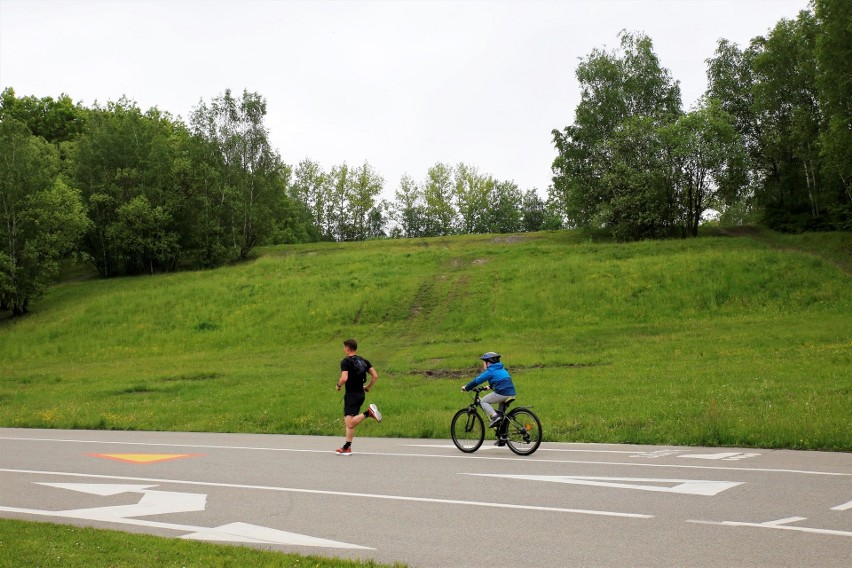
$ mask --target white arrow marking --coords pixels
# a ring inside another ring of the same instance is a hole
[[[206,504],[206,494],[156,491],[147,488],[152,486],[120,485],[74,484],[59,484],[41,483],[41,485],[53,486],[65,489],[106,496],[127,493],[139,493],[143,495],[140,501],[135,504],[61,511],[63,513],[83,518],[111,521],[121,520],[130,517],[139,517],[175,513],[204,511]]]
[[[91,494],[103,496],[109,496],[127,493],[142,493],[148,489],[157,485],[140,485],[118,484],[91,484],[69,483],[40,483],[36,482],[36,484],[76,491]]]
[[[110,496],[125,493],[140,493],[144,496],[137,504],[57,511],[16,508],[0,506],[0,511],[64,518],[71,518],[174,530],[188,532],[182,539],[255,543],[316,547],[371,550],[375,549],[324,539],[238,522],[211,528],[130,518],[161,514],[204,511],[206,503],[206,494],[197,494],[149,490],[152,485],[124,485],[108,484],[38,483],[43,485],[103,496]]]
[[[648,491],[709,496],[714,496],[723,491],[742,484],[744,482],[732,482],[697,480],[644,478],[600,477],[565,476],[511,475],[487,474],[464,474],[469,475],[561,483],[569,484],[641,490]],[[621,483],[623,482],[639,482],[637,483]]]
[[[807,519],[803,517],[792,517],[763,523],[756,523],[725,521],[719,522],[691,520],[687,521],[691,523],[724,526],[762,528],[793,531],[817,534],[852,537],[852,532],[838,530],[796,526],[789,526],[788,523]]]
[[[296,546],[301,546],[374,550],[370,548],[329,540],[243,523],[237,522],[210,529],[202,529],[195,533],[186,535],[180,538],[192,540],[220,541],[287,545]]]
[[[651,458],[666,457],[680,453],[680,450],[656,450],[658,451],[642,452],[633,454],[631,457],[642,458]]]
[[[795,517],[790,517],[762,523],[762,526],[771,527],[778,527],[808,519],[804,517],[793,516]]]
[[[677,456],[681,458],[689,458],[711,460],[719,460],[734,461],[742,459],[760,456],[762,454],[755,453],[726,452],[728,453],[702,454],[688,454]]]

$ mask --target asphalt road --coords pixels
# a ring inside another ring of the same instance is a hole
[[[852,565],[852,454],[776,450],[546,443],[532,456],[520,457],[487,441],[475,455],[461,454],[449,440],[356,438],[353,456],[336,456],[341,438],[227,434],[0,429],[0,516],[246,545],[297,553],[405,563],[413,567],[546,566],[623,567],[847,567]]]

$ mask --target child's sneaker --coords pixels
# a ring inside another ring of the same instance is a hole
[[[382,415],[375,404],[370,404],[368,409],[369,415],[373,418],[378,422],[382,422]]]
[[[502,420],[502,416],[498,411],[493,417],[490,422],[488,426],[490,428],[496,427],[501,421]]]
[[[336,454],[341,455],[348,456],[352,454],[351,448],[345,448],[341,447],[336,450]]]

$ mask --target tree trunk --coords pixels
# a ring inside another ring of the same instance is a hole
[[[812,178],[810,170],[808,166],[808,160],[803,160],[803,165],[806,182],[806,186],[808,194],[812,216],[815,220],[818,217],[819,211],[818,205],[815,200],[814,192],[814,188],[812,185]]]

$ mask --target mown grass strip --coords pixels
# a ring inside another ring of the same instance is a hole
[[[258,567],[283,568],[380,568],[388,565],[372,562],[297,555],[255,549],[248,547],[215,544],[97,529],[47,523],[0,519],[0,568],[38,567],[43,568],[91,568],[96,567],[129,568],[172,567],[195,568]],[[397,568],[404,568],[403,564],[393,564]]]

